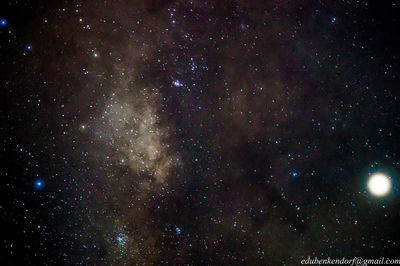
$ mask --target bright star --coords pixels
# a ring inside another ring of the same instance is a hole
[[[179,80],[175,80],[174,82],[173,80],[173,85],[176,87],[182,87],[183,85]]]
[[[42,180],[41,179],[37,179],[39,180],[36,180],[34,184],[35,188],[39,189],[43,187],[43,185],[44,185]]]
[[[126,238],[125,235],[121,234],[119,234],[116,239],[118,243],[120,246],[124,246],[126,242]]]
[[[389,193],[391,186],[391,182],[390,177],[384,174],[380,173],[376,173],[371,176],[368,181],[367,186],[370,193],[376,196],[381,197],[386,195]]]
[[[1,19],[0,20],[0,25],[4,27],[7,25],[7,20],[3,18]]]
[[[298,175],[298,173],[296,172],[290,172],[290,175],[294,178],[296,178]]]

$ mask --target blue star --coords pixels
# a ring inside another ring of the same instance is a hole
[[[180,235],[179,234],[181,233],[181,229],[178,227],[176,227],[175,230],[176,234]]]
[[[126,242],[126,238],[125,235],[121,234],[119,234],[116,239],[118,244],[118,245],[123,246],[124,246]]]
[[[290,171],[290,175],[294,178],[298,177],[298,172],[296,172],[292,171],[291,173]]]
[[[0,18],[0,25],[3,27],[7,26],[8,23],[6,19],[2,18],[1,20]]]
[[[184,85],[178,80],[174,80],[173,83],[174,86],[177,87],[181,87]]]
[[[32,47],[29,43],[26,47],[27,50],[30,51],[32,50]]]
[[[37,179],[34,184],[34,185],[36,189],[40,189],[44,186],[44,182],[40,179]]]

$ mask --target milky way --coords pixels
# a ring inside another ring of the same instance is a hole
[[[398,78],[399,39],[395,25],[398,20],[398,5],[394,3],[319,1],[57,1],[53,3],[5,3],[1,15],[2,98],[6,100],[2,108],[3,157],[6,166],[1,170],[6,200],[1,203],[2,220],[8,231],[2,242],[4,260],[10,265],[137,265],[158,264],[243,265],[299,265],[302,259],[312,258],[395,257],[399,248],[399,158],[400,128]],[[367,190],[368,177],[378,172],[391,176],[391,192],[379,199]]]

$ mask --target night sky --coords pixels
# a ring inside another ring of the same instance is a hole
[[[400,2],[396,1],[185,1],[118,1],[114,0],[62,1],[3,1],[0,6],[1,162],[1,265],[102,265],[185,264],[208,265],[298,265],[305,258],[398,257],[400,248],[400,102],[399,71],[400,41],[398,27]],[[390,184],[386,195],[375,195],[367,181],[376,174],[380,174]]]

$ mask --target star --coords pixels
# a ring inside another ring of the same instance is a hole
[[[174,80],[173,83],[174,86],[177,87],[181,87],[184,85],[178,80]]]
[[[41,179],[37,179],[34,184],[35,188],[37,189],[41,189],[44,185],[43,181]]]
[[[116,239],[116,240],[118,244],[118,245],[123,246],[125,245],[126,241],[126,237],[125,235],[121,233],[121,234],[118,235]]]
[[[390,177],[384,174],[380,173],[374,173],[369,179],[367,184],[369,192],[375,196],[380,197],[384,196],[388,194],[391,188],[391,181]]]
[[[293,171],[289,173],[291,174],[290,175],[294,178],[298,177],[298,172]]]
[[[0,18],[0,25],[3,27],[7,26],[8,23],[6,19],[2,18],[1,20]]]

